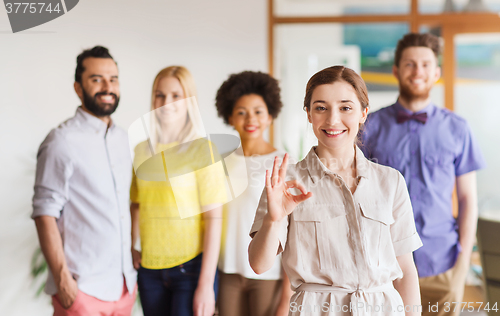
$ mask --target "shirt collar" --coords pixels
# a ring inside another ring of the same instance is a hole
[[[76,111],[75,117],[81,124],[85,124],[86,125],[95,131],[96,133],[105,135],[106,134],[108,130],[108,126],[101,120],[98,118],[90,114],[83,110],[81,106],[79,106]],[[111,125],[109,128],[109,130],[113,130],[115,127],[114,123],[111,119]]]
[[[304,160],[306,168],[313,183],[327,175],[332,175],[339,176],[327,168],[316,154],[315,150],[318,146],[313,146]],[[355,146],[356,167],[357,177],[358,181],[362,177],[368,179],[369,168],[370,166],[362,151],[360,150],[358,146]]]
[[[429,118],[434,112],[436,108],[436,105],[432,102],[431,102],[423,109],[417,112],[413,112],[403,107],[399,102],[399,99],[393,106],[394,110],[395,109],[394,113],[397,114],[398,111],[404,111],[409,114],[411,115],[414,114],[426,113]]]

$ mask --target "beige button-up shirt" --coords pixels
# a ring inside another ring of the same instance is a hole
[[[422,244],[415,227],[412,208],[405,181],[401,174],[395,169],[377,164],[366,159],[360,149],[356,147],[357,188],[353,195],[340,176],[327,169],[317,156],[313,147],[305,159],[294,165],[290,165],[287,172],[287,180],[295,179],[300,181],[313,196],[301,204],[283,221],[279,237],[283,266],[296,293],[292,296],[289,315],[404,315],[402,298],[392,285],[392,281],[404,276],[396,258],[420,248]],[[267,197],[264,189],[251,231],[251,237],[259,230],[267,210]]]

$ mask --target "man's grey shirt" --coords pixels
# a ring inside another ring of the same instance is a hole
[[[51,131],[41,145],[38,152],[32,218],[45,215],[57,218],[57,224],[62,237],[65,256],[70,272],[77,281],[80,291],[104,301],[117,301],[121,296],[125,277],[127,287],[131,293],[136,283],[136,272],[133,267],[131,253],[131,223],[129,209],[129,193],[132,166],[127,133],[113,124],[109,127],[101,120],[85,112],[79,107],[74,116]],[[50,271],[45,289],[46,293],[52,295],[58,292]]]

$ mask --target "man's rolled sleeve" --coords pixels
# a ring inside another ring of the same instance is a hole
[[[62,137],[57,137],[56,131],[52,131],[40,146],[37,156],[37,163],[34,189],[32,218],[43,216],[52,216],[56,218],[60,217],[61,212],[69,198],[69,180],[73,172],[73,165],[70,158],[69,151]]]
[[[414,251],[421,247],[422,243],[416,230],[412,207],[405,181],[401,173],[397,172],[398,177],[397,180],[397,187],[393,205],[393,216],[395,221],[390,228],[393,245],[396,256],[400,256]]]
[[[457,156],[454,162],[455,166],[455,173],[457,177],[470,172],[485,168],[486,164],[484,158],[477,142],[474,138],[471,130],[467,122],[464,122],[464,127],[463,129],[464,133],[462,141],[462,145],[460,149],[460,153],[458,157]]]

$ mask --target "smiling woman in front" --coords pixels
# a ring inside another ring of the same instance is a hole
[[[368,97],[364,81],[352,70],[339,65],[324,69],[312,76],[307,85],[304,107],[319,145],[313,147],[304,160],[287,168],[288,156],[284,158],[280,168],[277,158],[271,172],[266,173],[266,187],[260,202],[251,232],[253,239],[249,247],[249,261],[255,272],[262,273],[271,267],[277,254],[283,252],[282,261],[295,293],[291,299],[289,315],[420,315],[420,299],[417,273],[411,253],[422,245],[415,228],[412,209],[404,179],[400,173],[394,169],[368,161],[356,144],[359,131],[366,119],[368,111]],[[289,189],[295,190],[296,196]]]

